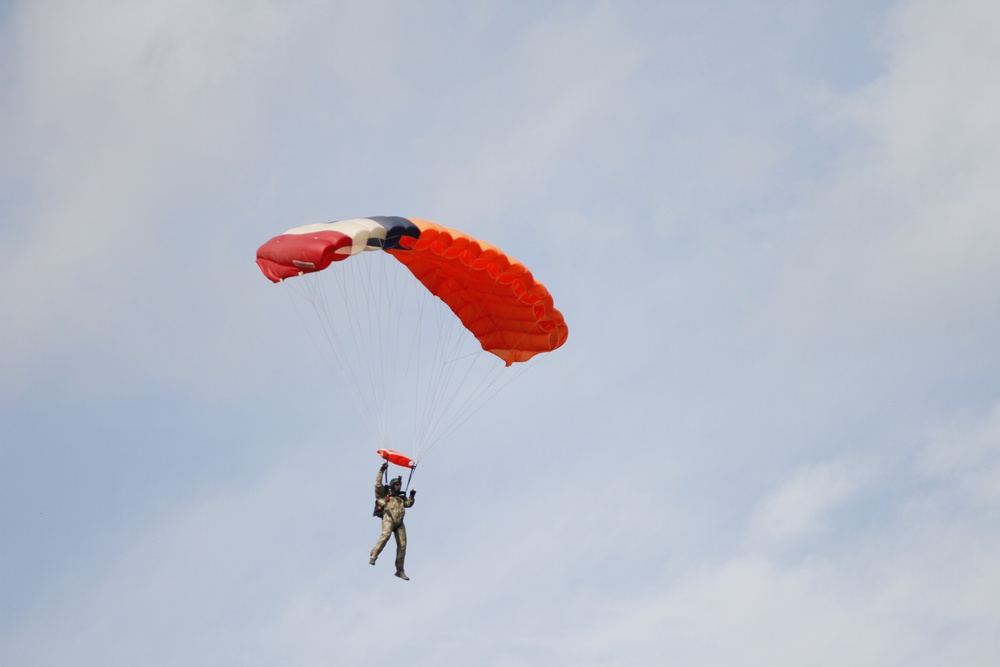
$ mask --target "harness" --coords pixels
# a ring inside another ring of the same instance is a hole
[[[410,471],[407,480],[405,489],[401,489],[400,496],[405,501],[405,497],[410,485],[414,471],[416,466],[414,465],[409,469]],[[388,477],[388,468],[383,473],[383,485],[390,490],[385,497],[385,501],[392,497],[391,488]],[[381,519],[384,515],[384,508],[379,506],[378,501],[376,501],[372,516]]]

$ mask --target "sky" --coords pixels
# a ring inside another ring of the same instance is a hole
[[[1000,654],[1000,159],[1000,5],[985,0],[621,2],[107,0],[0,3],[0,564],[0,663],[7,665],[352,665],[387,659],[418,666],[803,665],[993,665]],[[373,569],[367,559],[380,527],[370,514],[378,457],[335,369],[321,363],[311,330],[286,288],[266,281],[253,262],[258,245],[292,226],[372,215],[414,216],[466,231],[518,257],[547,286],[570,328],[567,344],[534,364],[420,462],[417,502],[408,513],[407,583],[392,576],[391,546]]]

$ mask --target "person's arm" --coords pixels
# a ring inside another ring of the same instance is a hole
[[[385,486],[383,484],[383,475],[388,466],[387,462],[382,464],[378,471],[375,482],[375,492],[376,500],[384,499],[386,492]]]
[[[415,496],[416,490],[414,489],[410,491],[408,498],[404,499],[404,507],[407,508],[412,507],[415,501]]]

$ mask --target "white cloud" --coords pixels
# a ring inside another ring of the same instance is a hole
[[[20,172],[31,180],[27,198],[6,230],[12,242],[0,272],[2,306],[16,325],[2,328],[8,373],[96,339],[114,339],[130,327],[142,327],[133,310],[142,296],[154,296],[169,283],[161,242],[165,228],[196,235],[193,224],[171,218],[185,207],[172,204],[177,192],[191,187],[230,160],[242,120],[246,117],[242,77],[261,60],[258,52],[279,29],[265,4],[250,9],[222,4],[144,3],[140,5],[50,4],[20,4],[10,24],[12,62],[5,84],[5,141]]]
[[[969,511],[996,513],[1000,510],[1000,404],[995,404],[988,414],[979,419],[965,418],[947,428],[939,430],[920,458],[922,472],[933,478],[953,479],[967,495],[966,501],[970,503]]]
[[[751,523],[751,532],[760,539],[779,542],[822,530],[826,515],[848,499],[864,482],[865,472],[841,463],[825,463],[798,469],[780,489],[761,502],[755,510]]]

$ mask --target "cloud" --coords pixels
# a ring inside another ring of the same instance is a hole
[[[190,189],[232,159],[244,109],[240,76],[259,61],[256,52],[278,28],[269,22],[265,4],[244,11],[225,5],[146,3],[139,7],[78,6],[18,5],[10,22],[12,63],[5,81],[5,144],[11,147],[9,158],[30,181],[27,196],[4,231],[10,243],[0,274],[2,305],[16,325],[3,328],[3,346],[13,353],[4,357],[8,377],[70,350],[75,354],[95,340],[120,340],[136,329],[143,332],[144,298],[163,298],[172,281],[162,246],[165,228],[193,236],[198,231],[192,223],[172,218],[184,208],[171,203],[179,191]],[[186,260],[191,266],[202,259],[197,253]],[[62,20],[51,20],[54,11]]]
[[[920,457],[920,471],[932,478],[940,478],[952,480],[959,485],[970,505],[967,509],[971,512],[996,512],[1000,501],[1000,403],[993,406],[985,416],[978,418],[967,416],[960,417],[952,424],[935,432],[930,443]]]
[[[340,556],[328,556],[340,524],[329,522],[330,501],[339,495],[323,474],[312,474],[293,462],[284,470],[273,470],[242,485],[211,489],[182,507],[173,506],[138,530],[104,543],[97,558],[80,557],[72,561],[80,570],[57,573],[15,628],[5,628],[1,654],[14,664],[105,664],[118,661],[159,664],[198,655],[197,662],[234,659],[247,664],[261,664],[261,652],[267,655],[268,633],[248,643],[240,638],[247,630],[245,611],[254,608],[252,623],[279,629],[303,602],[311,586],[324,588],[327,601],[339,599],[333,588],[345,585],[335,568],[344,568]],[[340,604],[334,620],[339,624],[354,623]],[[60,643],[45,640],[54,634],[61,638]]]
[[[614,619],[589,632],[578,650],[595,664],[647,660],[666,654],[687,664],[988,664],[995,651],[1000,608],[995,602],[998,579],[991,564],[1000,554],[996,531],[996,411],[940,429],[968,400],[993,406],[996,392],[980,380],[996,373],[997,297],[996,188],[996,126],[981,121],[995,110],[995,43],[984,40],[998,13],[977,4],[962,12],[928,3],[903,3],[894,10],[889,37],[890,67],[880,81],[833,103],[856,112],[845,129],[849,137],[840,165],[788,214],[789,226],[776,228],[767,251],[751,259],[774,258],[774,273],[747,284],[743,295],[760,309],[746,308],[713,342],[740,341],[753,363],[731,368],[748,392],[747,424],[777,430],[782,439],[747,453],[783,463],[753,471],[759,489],[761,469],[781,480],[766,486],[746,515],[746,541],[722,549],[708,540],[691,546],[705,561],[658,580],[646,597],[612,609]],[[816,463],[789,465],[792,456],[819,459]],[[799,441],[794,423],[814,440]],[[789,447],[783,460],[776,447]]]
[[[758,504],[751,521],[751,532],[765,540],[783,541],[821,530],[825,515],[850,498],[852,494],[863,482],[864,473],[840,463],[825,463],[809,466],[795,472],[789,480],[785,482],[779,490]]]

